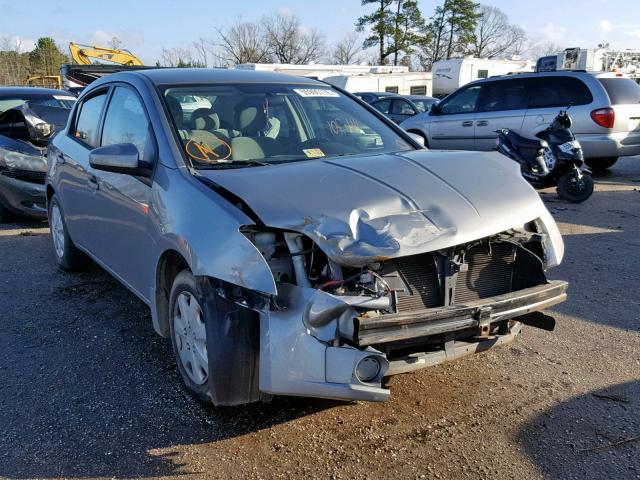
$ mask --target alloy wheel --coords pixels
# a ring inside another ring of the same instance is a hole
[[[206,330],[201,307],[193,294],[187,291],[183,291],[179,295],[175,303],[173,315],[173,333],[179,359],[184,370],[191,381],[198,385],[204,384],[208,378],[208,362]]]

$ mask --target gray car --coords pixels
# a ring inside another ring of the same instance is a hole
[[[619,156],[640,155],[640,86],[628,78],[620,77],[613,73],[597,74],[574,71],[558,71],[500,76],[476,81],[462,87],[444,99],[429,112],[412,117],[404,121],[401,126],[408,131],[422,136],[431,149],[494,150],[496,143],[496,130],[506,128],[531,138],[549,125],[560,109],[570,107],[569,113],[573,121],[572,130],[583,149],[587,164],[595,169],[606,169],[613,165]]]
[[[556,225],[535,191],[522,179],[514,163],[495,153],[437,153],[427,151],[380,113],[325,84],[309,79],[272,73],[203,69],[165,69],[120,73],[96,81],[82,94],[65,130],[51,142],[46,190],[55,258],[63,269],[81,268],[88,255],[150,306],[155,331],[171,339],[179,370],[187,390],[198,399],[221,405],[241,404],[276,394],[376,401],[387,400],[390,391],[381,384],[384,377],[421,368],[510,342],[524,323],[552,329],[553,319],[539,311],[564,300],[567,282],[546,280],[545,270],[561,262],[564,247]],[[180,100],[190,96],[206,99],[212,107],[195,110],[187,119]]]

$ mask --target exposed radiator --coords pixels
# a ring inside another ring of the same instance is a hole
[[[478,245],[469,250],[465,256],[465,262],[468,267],[466,271],[462,270],[458,273],[454,297],[454,303],[462,303],[512,292],[514,265],[514,251],[516,247],[510,244],[497,244],[493,243],[490,249],[488,244]]]
[[[469,249],[464,256],[464,264],[457,275],[453,303],[458,304],[512,292],[514,288],[523,288],[531,285],[515,285],[513,276],[517,266],[514,254],[517,247],[506,243],[492,243],[490,248],[487,242]],[[384,275],[396,293],[396,306],[398,312],[410,312],[444,305],[444,297],[437,273],[433,254],[424,254],[396,259],[393,263],[394,267]],[[539,265],[533,263],[533,267],[539,269]],[[544,281],[543,274],[540,280]]]

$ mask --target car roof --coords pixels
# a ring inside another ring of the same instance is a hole
[[[403,96],[403,98],[407,98],[411,100],[437,100],[437,98],[425,95],[406,95],[408,96]]]
[[[145,77],[156,85],[196,84],[219,83],[282,83],[321,86],[327,86],[327,84],[307,77],[296,76],[275,72],[256,71],[235,69],[201,68],[158,68],[115,73],[104,78],[108,81],[114,81],[132,74]]]
[[[59,95],[63,94],[67,96],[73,96],[71,93],[64,90],[36,87],[0,87],[0,95],[4,96],[9,95],[9,96],[28,95],[36,95],[44,96]]]
[[[475,80],[473,83],[483,83],[498,80],[502,80],[518,78],[531,78],[546,77],[565,76],[580,77],[584,78],[593,76],[590,73],[584,70],[555,70],[557,71],[541,72],[517,72],[508,74],[492,76],[487,78]]]

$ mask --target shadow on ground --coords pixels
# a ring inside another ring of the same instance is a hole
[[[338,405],[334,402],[310,399],[276,398],[273,402],[234,408],[217,409],[196,403],[182,391],[169,340],[158,337],[152,329],[148,308],[101,269],[93,265],[83,273],[69,274],[58,271],[54,264],[48,234],[36,224],[32,234],[6,235],[11,226],[0,228],[0,252],[11,252],[18,243],[30,245],[18,251],[30,253],[28,258],[17,255],[2,259],[2,266],[7,275],[0,285],[0,339],[0,477],[19,478],[64,477],[140,477],[165,476],[188,473],[172,455],[155,455],[153,450],[186,445],[206,443],[243,435]]]
[[[638,478],[640,474],[640,381],[633,381],[582,395],[560,404],[541,414],[521,429],[517,441],[547,479],[605,479]]]

